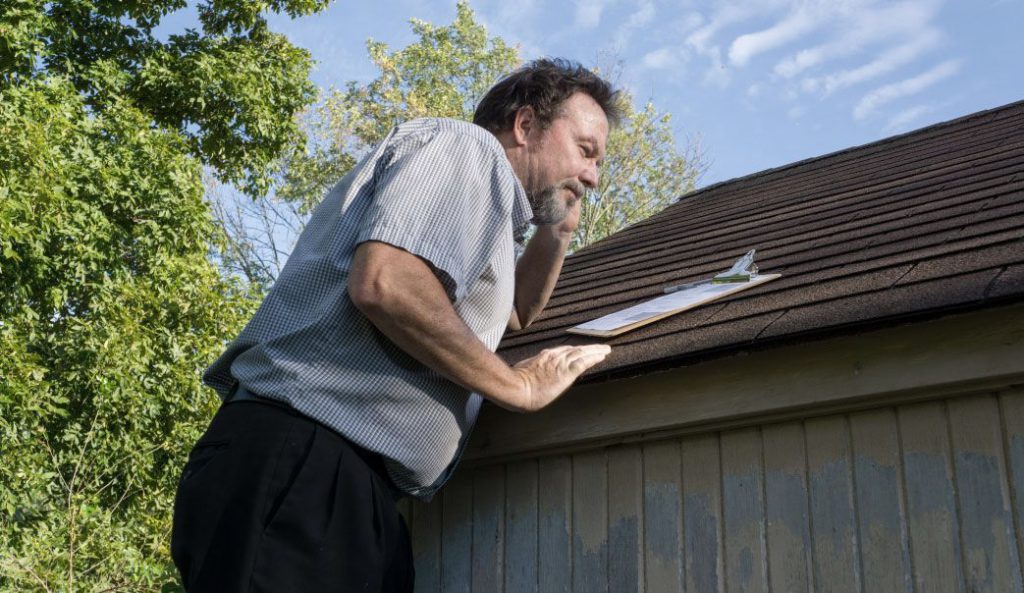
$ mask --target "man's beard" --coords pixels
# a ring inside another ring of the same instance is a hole
[[[559,224],[567,217],[570,208],[585,192],[585,187],[578,181],[574,179],[568,179],[535,192],[527,192],[528,197],[533,211],[532,223],[539,226]],[[559,194],[564,190],[571,190],[575,197],[568,201],[564,200]]]

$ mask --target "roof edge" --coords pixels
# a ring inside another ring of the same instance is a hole
[[[970,120],[990,115],[999,112],[1024,107],[1024,99],[965,115],[953,119],[940,122],[888,137],[801,160],[771,168],[717,182],[711,185],[699,188],[678,197],[672,204],[678,203],[686,199],[700,198],[700,194],[725,185],[746,181],[806,165],[811,163],[864,149],[897,141],[917,134],[950,126],[959,125]]]
[[[847,323],[823,329],[818,329],[736,344],[731,344],[709,349],[679,354],[671,357],[634,364],[602,372],[598,371],[591,374],[585,374],[575,383],[583,385],[601,383],[674,370],[744,353],[749,353],[803,343],[855,335],[897,327],[909,326],[954,316],[1001,309],[1008,309],[1024,303],[1024,297],[1019,295],[1008,296],[919,311],[913,313],[893,315],[860,322]]]

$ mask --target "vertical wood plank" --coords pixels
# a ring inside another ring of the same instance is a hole
[[[633,593],[644,591],[643,570],[643,470],[643,456],[638,444],[610,448],[607,453],[608,475],[608,515],[609,519],[608,574],[608,593]]]
[[[906,515],[902,494],[903,488],[895,410],[890,407],[851,415],[850,424],[853,447],[856,482],[855,498],[858,517],[865,591],[901,591],[913,593]]]
[[[711,434],[682,440],[683,512],[685,589],[688,593],[719,593],[724,591],[724,567],[722,552],[721,474],[719,440],[717,434]]]
[[[442,496],[437,496],[429,503],[416,502],[412,504],[412,521],[410,525],[415,572],[415,590],[419,593],[439,593],[441,584]]]
[[[805,428],[809,476],[812,544],[814,567],[814,582],[820,592],[860,592],[860,567],[857,544],[857,525],[852,497],[853,491],[849,445],[849,434],[845,417],[829,416],[806,421]]]
[[[948,401],[948,408],[952,440],[954,473],[956,486],[960,499],[960,527],[963,543],[964,570],[967,589],[973,593],[1022,593],[1021,572],[1013,522],[1005,461],[1003,451],[998,402],[994,396],[983,395],[956,399]]]
[[[471,471],[457,471],[442,491],[442,590],[446,593],[469,593],[472,580],[472,556],[473,476]]]
[[[999,402],[1002,419],[1003,436],[1004,440],[1003,445],[1006,452],[1013,519],[1015,530],[1018,554],[1018,566],[1024,567],[1024,389],[1017,388],[1000,394]]]
[[[473,592],[501,593],[504,582],[504,465],[497,465],[477,469],[474,474],[473,497],[473,541],[472,588]]]
[[[505,568],[506,582],[505,593],[536,593],[538,585],[538,463],[534,460],[510,464],[507,469],[506,484],[507,502]]]
[[[950,462],[948,432],[944,404],[939,401],[901,407],[897,411],[903,454],[904,482],[906,489],[906,503],[915,590],[940,593],[965,591],[963,579],[954,487]]]
[[[573,456],[573,592],[578,593],[600,593],[607,590],[607,469],[604,449],[594,452],[581,453]]]
[[[571,540],[572,526],[572,466],[570,457],[564,456],[548,457],[539,459],[539,588],[541,592],[567,593],[571,590],[572,576],[572,544]]]
[[[682,521],[681,504],[682,499],[680,445],[676,439],[643,444],[643,469],[645,580],[649,593],[682,590]]]
[[[741,429],[721,433],[721,458],[723,493],[723,542],[726,591],[733,592],[767,593],[767,572],[765,547],[761,436],[758,428]]]
[[[811,592],[813,584],[813,575],[809,514],[809,498],[806,474],[806,458],[803,425],[797,421],[783,424],[764,426],[763,431],[765,470],[766,533],[770,590],[776,593],[788,593]]]

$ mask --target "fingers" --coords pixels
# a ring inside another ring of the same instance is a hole
[[[603,344],[588,344],[590,345],[572,346],[558,346],[543,350],[541,354],[558,355],[576,353],[602,353],[606,356],[611,350],[610,346]]]
[[[573,346],[571,348],[584,355],[594,355],[599,354],[605,357],[611,351],[611,347],[604,344],[589,344],[591,345]]]
[[[602,345],[594,345],[597,347],[579,347],[567,355],[570,371],[578,376],[588,369],[604,360],[610,352],[610,347]]]
[[[544,350],[532,357],[518,363],[514,366],[522,372],[529,392],[527,398],[528,402],[523,409],[527,411],[535,411],[543,408],[565,391],[579,376],[590,368],[604,360],[612,349],[606,344],[591,344],[580,346],[560,346]]]

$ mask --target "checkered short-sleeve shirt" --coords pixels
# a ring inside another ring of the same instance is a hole
[[[251,321],[204,375],[204,381],[225,397],[236,382],[265,397],[281,400],[365,448],[382,454],[392,481],[403,491],[426,500],[448,479],[480,410],[481,399],[415,360],[380,333],[352,303],[347,294],[348,272],[355,249],[362,241],[382,241],[421,257],[432,266],[460,317],[490,350],[496,350],[513,309],[515,246],[521,241],[533,212],[498,140],[484,129],[466,122],[441,119],[421,119],[401,124],[329,193],[313,213],[284,269]]]

